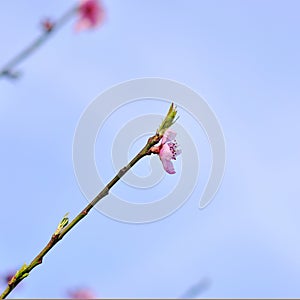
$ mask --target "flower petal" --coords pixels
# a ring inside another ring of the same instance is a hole
[[[180,155],[182,152],[182,150],[177,148],[176,151],[176,156]]]
[[[172,131],[173,130],[168,129],[165,133],[162,138],[161,143],[164,144],[169,141],[174,140],[176,136],[176,132]]]
[[[169,160],[173,158],[173,153],[170,148],[169,144],[166,143],[165,145],[164,143],[160,150],[159,155],[160,159],[162,160],[166,159]]]
[[[166,172],[170,174],[174,174],[176,173],[172,162],[170,160],[166,159],[161,159],[163,166],[163,167]]]

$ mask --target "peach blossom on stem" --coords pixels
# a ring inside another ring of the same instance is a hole
[[[177,133],[171,130],[169,128],[164,134],[161,140],[160,145],[156,146],[154,146],[150,149],[151,153],[158,154],[161,161],[163,165],[164,170],[168,173],[171,174],[176,174],[173,164],[171,160],[176,160],[176,158],[180,153],[181,155],[181,151],[182,150],[178,149],[178,145],[175,139]]]

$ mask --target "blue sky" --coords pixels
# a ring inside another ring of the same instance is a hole
[[[202,278],[210,278],[210,285],[199,297],[299,297],[300,287],[299,188],[299,80],[300,54],[299,31],[299,1],[244,0],[228,1],[116,1],[103,1],[108,15],[102,27],[94,31],[74,33],[71,21],[31,57],[18,67],[24,73],[20,81],[1,80],[0,131],[1,142],[0,153],[1,210],[0,233],[2,241],[0,249],[1,274],[32,259],[46,243],[62,216],[68,211],[74,217],[87,202],[79,190],[73,170],[72,155],[73,136],[81,114],[90,102],[102,91],[122,81],[142,77],[163,77],[182,82],[203,96],[216,113],[222,126],[226,142],[227,157],[226,170],[222,185],[214,200],[206,209],[198,210],[198,201],[203,187],[201,182],[184,206],[169,217],[154,223],[139,225],[119,223],[94,211],[45,257],[43,265],[34,270],[12,297],[62,297],[68,287],[89,286],[101,297],[178,297]],[[2,65],[38,35],[40,19],[46,16],[60,17],[75,1],[29,1],[22,3],[14,0],[3,2],[0,9],[1,27],[0,65]],[[200,128],[190,132],[196,138]]]

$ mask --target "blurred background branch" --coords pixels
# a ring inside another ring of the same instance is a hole
[[[206,277],[204,278],[203,278],[193,285],[188,288],[179,298],[182,299],[189,299],[196,298],[210,287],[211,283],[211,279],[210,279]]]
[[[16,66],[23,61],[28,57],[33,54],[36,50],[46,42],[53,33],[63,27],[73,16],[78,14],[78,20],[76,24],[75,29],[78,31],[85,29],[97,27],[103,20],[104,12],[102,6],[98,0],[81,0],[80,3],[73,7],[64,14],[58,19],[55,22],[50,19],[44,19],[41,24],[42,29],[42,33],[30,44],[14,57],[10,61],[4,65],[0,71],[0,78],[16,79],[20,77],[21,72],[15,69]]]

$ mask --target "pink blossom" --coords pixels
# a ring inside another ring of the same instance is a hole
[[[78,9],[79,16],[79,20],[77,21],[75,29],[78,31],[85,29],[94,28],[98,26],[103,20],[104,16],[104,10],[102,6],[99,1],[100,0],[81,0]]]
[[[0,285],[5,284],[5,285],[9,284],[13,281],[15,280],[15,275],[17,271],[17,269],[13,270],[12,270],[5,272],[6,273],[0,275]],[[18,288],[22,287],[22,283],[24,282],[22,282],[16,287]]]
[[[68,292],[68,296],[73,299],[95,299],[96,297],[94,293],[89,289],[85,288],[78,288],[78,289]]]
[[[151,148],[151,152],[154,153],[158,154],[163,165],[164,170],[168,173],[170,174],[174,174],[176,173],[172,162],[171,163],[172,158],[174,161],[178,155],[182,153],[180,149],[178,149],[178,145],[175,139],[176,135],[176,133],[170,130],[167,130],[163,136],[161,140],[161,142],[159,146],[155,146]]]
[[[7,273],[4,277],[5,283],[8,284],[13,278],[16,272],[14,271]]]

